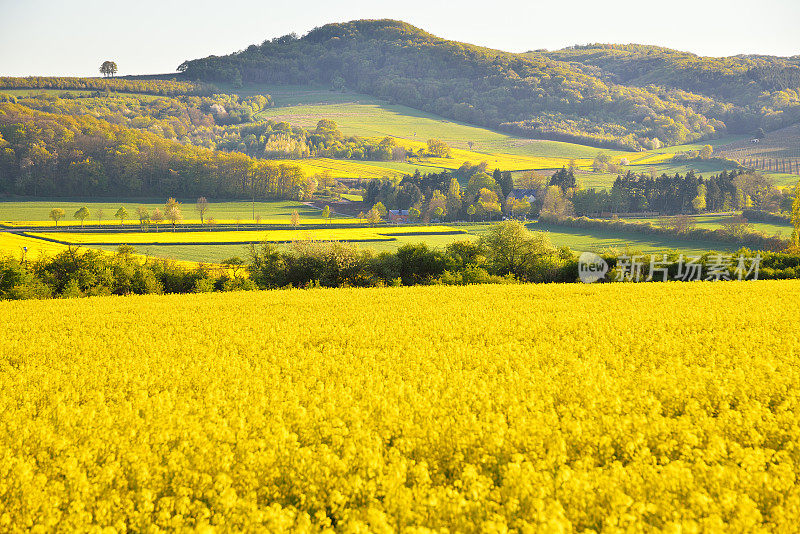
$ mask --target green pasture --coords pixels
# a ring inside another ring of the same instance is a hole
[[[710,250],[727,251],[738,250],[738,246],[712,241],[690,241],[640,233],[618,231],[602,229],[580,229],[546,223],[535,222],[528,224],[528,228],[533,231],[547,232],[554,246],[567,246],[577,252],[591,251],[598,252],[608,249],[646,253],[653,253],[673,251],[695,254],[706,252]]]
[[[129,199],[111,200],[106,199],[98,200],[77,199],[63,200],[40,200],[24,201],[14,200],[10,201],[0,200],[0,222],[48,221],[52,208],[63,208],[66,214],[63,222],[75,221],[73,215],[80,207],[85,206],[90,210],[90,216],[86,223],[96,223],[98,210],[104,210],[103,220],[113,220],[115,212],[121,207],[125,207],[129,215],[129,221],[137,220],[136,211],[138,207],[145,207],[151,211],[157,207],[163,210],[164,201],[150,198],[138,201]],[[299,202],[289,201],[252,202],[248,201],[227,201],[215,202],[209,198],[210,206],[205,218],[213,218],[219,220],[233,220],[240,219],[244,222],[252,221],[254,207],[256,216],[260,215],[265,220],[283,220],[290,222],[292,211],[297,210],[301,218],[321,219],[321,211]],[[183,217],[188,220],[200,218],[196,209],[196,199],[180,199]]]
[[[783,238],[789,237],[792,232],[792,227],[789,223],[781,224],[757,222],[751,222],[754,231],[761,232],[769,236],[779,235]],[[716,229],[720,229],[731,219],[731,215],[698,215],[693,217],[698,228]],[[658,223],[658,218],[638,218],[629,220],[633,222],[650,222],[656,226]]]
[[[554,246],[559,247],[566,246],[576,252],[592,251],[599,252],[609,249],[613,249],[623,252],[627,251],[639,253],[653,253],[675,251],[691,254],[706,252],[710,250],[733,251],[740,247],[714,241],[690,241],[634,232],[615,231],[602,229],[579,229],[542,222],[529,222],[526,226],[532,231],[543,232],[547,234]],[[492,223],[474,223],[465,225],[451,225],[457,228],[467,231],[475,235],[480,235],[489,229]]]

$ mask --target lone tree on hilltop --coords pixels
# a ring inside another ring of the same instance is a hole
[[[117,64],[114,62],[109,60],[105,60],[102,64],[99,70],[105,77],[113,77],[118,70]]]

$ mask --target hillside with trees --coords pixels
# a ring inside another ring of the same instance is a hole
[[[313,30],[301,38],[290,35],[264,42],[228,56],[215,56],[184,62],[179,68],[190,79],[211,82],[309,84],[326,84],[333,88],[347,88],[460,121],[535,138],[545,138],[632,149],[650,148],[660,143],[679,144],[713,136],[724,130],[724,124],[702,114],[699,109],[713,106],[713,101],[681,91],[647,87],[632,88],[610,83],[586,74],[566,63],[540,56],[529,57],[442,39],[402,22],[379,20],[331,24]]]
[[[654,86],[685,90],[712,98],[716,101],[716,107],[703,112],[724,121],[729,131],[736,133],[752,133],[759,128],[774,130],[800,121],[800,56],[782,57],[755,55],[744,55],[729,57],[706,57],[660,47],[632,44],[592,44],[572,47],[552,52],[530,52],[529,57],[547,57],[554,60],[570,62],[573,67],[586,74],[596,76],[608,82],[640,87]]]
[[[242,153],[229,153],[180,143],[151,132],[109,122],[87,114],[70,115],[37,110],[14,102],[0,102],[0,193],[35,196],[143,196],[166,195],[195,196],[206,195],[222,198],[296,199],[301,197],[305,178],[299,166],[254,159]]]
[[[797,58],[703,58],[650,47],[615,55],[576,50],[547,53],[514,54],[439,38],[403,22],[388,20],[364,20],[318,27],[301,38],[293,34],[263,42],[233,54],[186,61],[179,68],[189,79],[208,82],[310,84],[325,84],[335,89],[347,88],[457,120],[532,138],[543,138],[638,150],[685,143],[731,133],[750,133],[758,128],[772,129],[800,119],[797,112]],[[652,61],[640,57],[654,55]],[[734,81],[733,88],[724,87]]]

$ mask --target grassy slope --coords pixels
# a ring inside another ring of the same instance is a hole
[[[283,120],[308,128],[313,128],[322,117],[335,120],[345,134],[369,137],[380,137],[389,136],[423,142],[430,138],[438,138],[457,148],[469,148],[467,142],[474,142],[473,150],[487,154],[500,153],[519,155],[571,158],[592,158],[597,152],[596,148],[570,143],[524,139],[446,119],[401,105],[393,105],[368,96],[352,93],[342,93],[320,89],[310,89],[300,86],[263,86],[260,90],[273,96],[276,107],[262,112],[259,117]],[[254,94],[259,90],[252,87],[244,90],[236,90],[241,94]]]

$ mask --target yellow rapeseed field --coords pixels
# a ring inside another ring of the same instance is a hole
[[[24,255],[29,259],[35,259],[42,255],[51,255],[56,254],[68,248],[68,246],[5,232],[0,232],[0,256],[9,255],[19,259]],[[23,251],[27,247],[27,252]]]
[[[310,290],[0,303],[0,530],[127,531],[215,530],[219,531],[464,532],[637,532],[794,532],[800,520],[800,300],[800,281],[763,282],[443,287]]]
[[[453,170],[457,169],[467,162],[472,164],[487,163],[490,173],[493,168],[498,168],[504,171],[512,171],[559,168],[570,164],[570,158],[541,156],[528,156],[497,153],[484,153],[455,148],[451,148],[451,158],[425,157],[419,160],[420,163]],[[396,139],[399,145],[415,151],[428,147],[426,142],[401,139]],[[580,167],[589,167],[593,160],[584,159],[578,159],[573,162]],[[418,161],[412,158],[411,162]]]
[[[306,175],[312,176],[316,174],[330,173],[333,177],[343,179],[355,179],[359,178],[363,179],[395,177],[399,175],[397,171],[379,166],[353,160],[341,160],[329,158],[305,158],[307,159],[283,160],[280,163],[294,164],[299,166]]]

